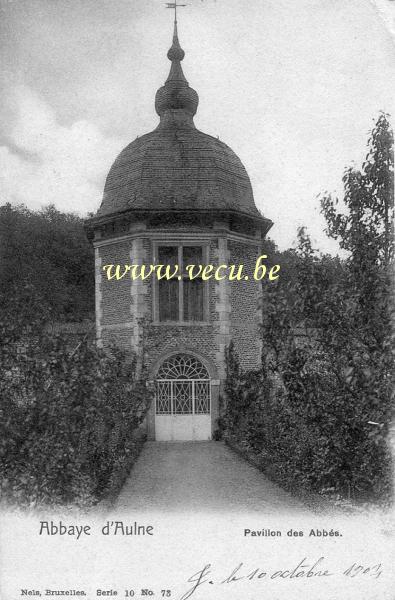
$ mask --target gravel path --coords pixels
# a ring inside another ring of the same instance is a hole
[[[162,512],[217,511],[257,512],[268,514],[307,512],[306,508],[290,494],[271,482],[257,469],[249,464],[227,447],[223,442],[147,442],[113,508],[118,511],[158,511]]]

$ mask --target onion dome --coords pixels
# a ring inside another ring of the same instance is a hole
[[[147,212],[156,211],[221,211],[247,215],[266,222],[265,229],[270,228],[271,222],[260,214],[255,205],[250,179],[240,159],[225,143],[196,129],[193,120],[199,101],[198,94],[189,85],[184,75],[181,64],[185,54],[178,40],[177,24],[175,22],[172,45],[167,54],[171,64],[170,72],[165,84],[156,92],[155,107],[161,121],[155,130],[136,139],[119,154],[111,168],[106,180],[103,200],[96,217],[104,217],[132,211]]]
[[[157,91],[155,99],[155,107],[157,114],[161,117],[165,116],[166,112],[170,110],[181,110],[192,116],[196,114],[199,100],[198,95],[189,85],[184,75],[181,64],[185,54],[179,43],[177,29],[177,25],[175,22],[174,26],[173,43],[167,54],[168,57],[172,64],[169,75],[164,86]]]

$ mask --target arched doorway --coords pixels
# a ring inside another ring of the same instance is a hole
[[[167,358],[159,368],[156,380],[155,435],[156,441],[207,440],[211,439],[211,383],[208,371],[204,364],[193,355],[180,353]]]

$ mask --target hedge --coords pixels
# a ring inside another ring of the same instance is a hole
[[[7,502],[24,506],[76,504],[85,507],[90,506],[119,486],[133,463],[139,444],[136,434],[150,404],[152,394],[144,377],[137,374],[135,357],[126,355],[114,347],[110,353],[106,353],[96,347],[93,341],[85,339],[79,341],[60,335],[51,335],[42,330],[23,334],[14,327],[10,329],[3,320],[0,350],[0,361],[2,368],[0,374],[0,472],[2,496]]]

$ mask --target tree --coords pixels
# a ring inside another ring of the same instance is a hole
[[[23,206],[13,206],[6,204],[0,207],[0,274],[2,282],[0,300],[2,310],[12,310],[16,303],[20,305],[19,300],[37,305],[40,311],[46,313],[56,320],[79,320],[90,316],[94,308],[94,271],[93,248],[86,238],[83,219],[73,214],[62,213],[53,206],[49,206],[39,211],[32,211]]]
[[[346,259],[318,254],[303,228],[299,232],[297,250],[287,254],[285,274],[275,284],[263,286],[262,358],[261,391],[257,396],[257,377],[252,381],[233,368],[235,360],[228,362],[231,373],[230,383],[238,398],[232,398],[232,412],[228,413],[228,429],[240,445],[260,458],[268,454],[278,480],[289,487],[300,486],[321,490],[326,489],[358,497],[386,498],[391,490],[391,455],[387,442],[388,431],[392,418],[393,359],[391,351],[391,272],[394,252],[392,233],[393,203],[393,136],[387,117],[381,114],[368,141],[368,153],[360,171],[348,168],[344,175],[344,212],[339,211],[339,201],[328,195],[322,197],[321,206],[328,225],[327,231],[348,254]],[[236,419],[238,402],[242,408],[243,420]]]
[[[394,177],[393,134],[391,127],[386,115],[382,113],[379,117],[372,131],[368,141],[368,153],[360,171],[350,167],[346,168],[343,178],[345,188],[344,203],[349,212],[343,214],[337,211],[338,200],[333,198],[329,195],[323,196],[321,200],[322,211],[327,221],[328,227],[327,232],[330,237],[339,240],[340,247],[351,253],[351,263],[356,276],[365,278],[365,270],[366,266],[388,267],[393,258]]]

